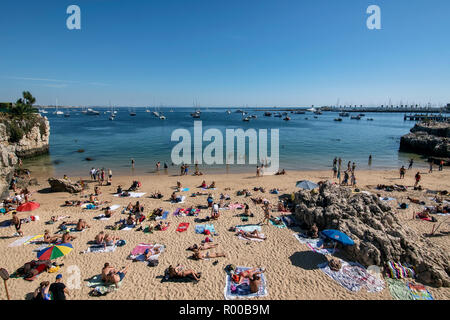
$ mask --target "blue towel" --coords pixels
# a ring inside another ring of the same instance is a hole
[[[205,224],[203,225],[196,225],[195,228],[195,232],[199,234],[203,234],[205,230],[209,230],[211,234],[213,234],[215,233],[215,229],[213,224]]]

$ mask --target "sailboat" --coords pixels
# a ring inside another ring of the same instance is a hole
[[[58,101],[56,98],[55,111],[54,110],[53,114],[58,115],[64,115],[64,112],[60,111],[58,111],[58,102],[56,101]]]

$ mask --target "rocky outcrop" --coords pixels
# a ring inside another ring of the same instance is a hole
[[[411,132],[401,137],[400,144],[400,151],[412,152],[424,155],[446,158],[450,158],[450,123],[420,123],[422,124],[417,124],[410,130]]]
[[[50,184],[50,188],[52,192],[62,192],[77,193],[82,191],[83,189],[81,185],[77,183],[74,183],[68,179],[61,179],[53,178],[53,177],[48,179],[48,183]]]
[[[11,136],[7,129],[8,121],[12,120],[1,119],[0,124],[0,198],[7,196],[9,186],[15,167],[18,162],[18,158],[26,158],[46,153],[48,152],[49,144],[50,128],[49,123],[47,118],[43,118],[36,114],[37,119],[36,124],[24,132],[23,136],[15,142],[11,142]],[[21,122],[26,122],[26,120],[21,120]]]
[[[401,224],[389,206],[378,199],[377,195],[369,195],[362,193],[354,194],[348,189],[326,182],[319,188],[319,193],[313,194],[308,191],[299,191],[295,197],[296,208],[294,214],[299,223],[303,224],[305,228],[309,228],[315,223],[320,230],[329,229],[337,229],[347,234],[355,241],[355,245],[343,247],[342,251],[351,260],[359,262],[367,267],[371,265],[384,266],[388,261],[392,261],[410,264],[415,267],[417,279],[423,283],[438,287],[450,287],[450,267],[448,253],[435,245],[426,238],[414,232]]]

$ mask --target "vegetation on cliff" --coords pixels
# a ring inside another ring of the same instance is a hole
[[[47,130],[45,119],[38,114],[37,109],[32,105],[37,101],[28,90],[23,92],[23,97],[17,100],[15,104],[10,104],[5,112],[0,112],[0,123],[5,124],[9,142],[14,143],[18,142],[34,128],[38,125],[41,135],[45,135]]]

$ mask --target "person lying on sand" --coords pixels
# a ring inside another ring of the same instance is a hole
[[[279,170],[279,171],[274,174],[276,175],[285,175],[286,173],[285,169],[280,170],[282,171]]]
[[[276,225],[282,225],[283,223],[282,219],[278,217],[270,216],[269,220],[271,221]]]
[[[94,194],[90,194],[89,198],[89,202],[94,203],[92,204],[97,205],[99,204],[99,200],[98,199]]]
[[[102,244],[104,243],[105,235],[104,231],[100,231],[102,232],[98,232],[100,233],[96,235],[95,239],[95,243],[98,244]]]
[[[208,243],[204,243],[199,245],[195,244],[189,247],[187,250],[195,251],[196,250],[206,250],[210,249],[215,248],[219,245],[218,244]]]
[[[62,238],[62,243],[69,243],[77,238],[75,237],[70,235],[70,234],[69,230],[67,230],[63,233]]]
[[[155,228],[156,230],[160,230],[160,231],[164,230],[168,227],[170,223],[168,222],[163,221],[159,221],[156,225]]]
[[[150,198],[157,199],[161,199],[163,198],[163,194],[159,191],[156,192],[151,194],[150,197]]]
[[[205,180],[203,180],[201,186],[199,187],[203,188],[207,188],[207,185]]]
[[[90,228],[90,225],[86,224],[88,223],[83,219],[79,219],[77,223],[75,224],[77,224],[76,229],[77,231],[81,231],[85,229]]]
[[[164,211],[162,207],[158,208],[157,208],[153,210],[152,215],[156,216],[160,216],[159,217],[163,215]]]
[[[171,264],[168,269],[169,277],[172,278],[184,278],[189,276],[193,277],[196,281],[199,281],[200,279],[200,274],[191,269],[185,270],[184,271],[184,267],[180,265],[178,265],[174,268]]]
[[[107,207],[105,210],[104,216],[107,218],[108,218],[112,217],[113,213],[113,211],[109,208],[111,207]]]
[[[136,221],[132,214],[130,213],[127,218],[126,223],[128,225],[133,225],[137,222]]]
[[[266,240],[266,237],[265,237],[256,230],[250,231],[252,232],[247,232],[242,230],[238,230],[236,233],[236,235],[239,235],[248,240],[251,240],[251,238],[257,239]]]
[[[216,188],[215,182],[214,180],[208,188],[210,189],[212,189]]]
[[[226,257],[226,254],[224,253],[214,253],[206,252],[204,255],[200,250],[196,249],[198,250],[194,250],[193,249],[194,253],[192,257],[196,260],[203,260],[211,258]]]
[[[156,255],[160,253],[160,251],[159,247],[153,247],[153,251],[149,249],[146,249],[144,253],[144,260],[146,261],[150,260],[150,258],[154,255]]]
[[[116,244],[116,241],[120,240],[120,238],[115,236],[111,236],[110,234],[106,234],[104,238],[104,246],[112,246]]]
[[[204,174],[202,172],[197,169],[196,169],[194,173],[194,176],[201,176]]]
[[[102,267],[101,275],[102,281],[106,282],[107,280],[107,276],[110,272],[114,272],[117,270],[107,262],[106,264],[105,262],[103,269]]]
[[[70,218],[70,216],[52,216],[50,222],[50,224],[52,224],[58,221],[66,218]]]
[[[45,230],[44,233],[44,242],[50,244],[50,243],[54,243],[61,239],[61,236],[50,236],[50,232],[49,230]]]
[[[64,205],[62,206],[80,206],[82,203],[82,201],[78,200],[66,200]]]

